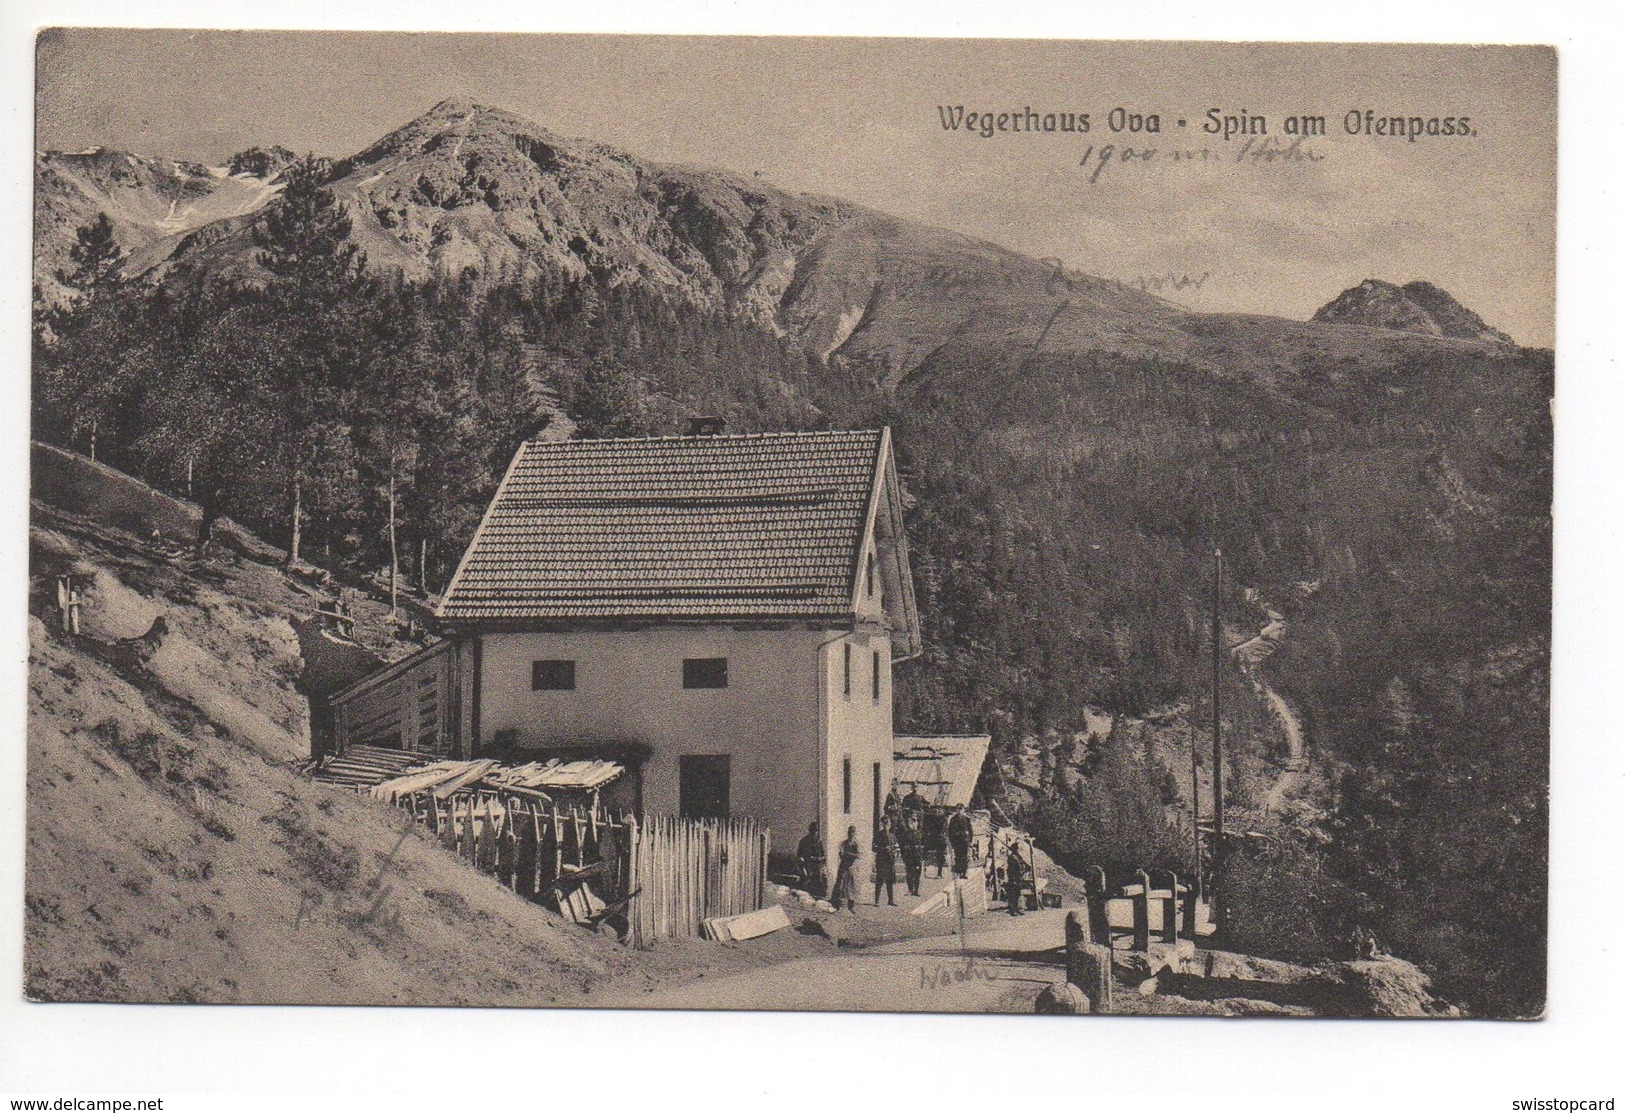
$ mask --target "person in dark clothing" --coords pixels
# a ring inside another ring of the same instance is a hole
[[[849,826],[846,838],[839,847],[839,860],[836,878],[830,899],[838,910],[845,904],[848,911],[855,913],[857,889],[854,875],[856,863],[861,855],[861,848],[856,836],[856,826]]]
[[[926,836],[925,840],[930,849],[932,859],[935,869],[935,877],[939,879],[943,877],[947,868],[948,842],[946,817],[939,814],[932,814],[927,816]]]
[[[922,816],[926,808],[926,802],[923,796],[919,793],[917,785],[911,785],[909,792],[902,800],[901,805],[904,812],[918,816]]]
[[[873,850],[874,858],[874,883],[875,891],[874,904],[879,907],[882,886],[886,891],[888,905],[896,905],[894,889],[896,877],[895,863],[896,853],[896,844],[888,827],[882,825],[875,835]]]
[[[970,819],[961,805],[956,807],[947,824],[947,837],[952,850],[953,860],[953,875],[961,879],[967,876],[970,847],[973,836],[973,827]]]
[[[826,896],[826,860],[824,847],[820,837],[817,822],[809,824],[808,833],[799,841],[797,853],[802,889],[814,897],[821,899]]]
[[[905,807],[904,813],[905,821],[898,840],[900,853],[904,864],[905,879],[909,895],[919,896],[922,871],[923,851],[920,827],[917,813],[912,813]]]
[[[1008,844],[1005,867],[1005,884],[1007,899],[1007,910],[1010,916],[1018,916],[1023,914],[1022,901],[1026,866],[1021,854],[1019,843],[1013,839]]]

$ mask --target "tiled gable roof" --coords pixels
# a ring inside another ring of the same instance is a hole
[[[883,431],[840,431],[527,443],[519,450],[439,609],[443,620],[500,621],[641,618],[811,618],[850,614],[857,556],[888,444]]]

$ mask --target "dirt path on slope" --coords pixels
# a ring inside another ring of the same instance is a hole
[[[996,912],[977,917],[968,928],[963,946],[957,934],[938,935],[859,949],[833,948],[822,954],[713,979],[671,986],[640,994],[606,995],[592,1004],[633,1008],[933,1012],[1032,1013],[1035,998],[1047,986],[1063,983],[1064,911],[1048,909],[1015,918]]]
[[[1231,653],[1256,691],[1262,695],[1278,723],[1287,745],[1287,758],[1285,766],[1261,801],[1261,816],[1266,818],[1278,809],[1297,787],[1307,767],[1307,760],[1302,723],[1285,699],[1269,685],[1259,665],[1279,648],[1289,632],[1289,625],[1284,615],[1262,600],[1255,600],[1268,619],[1257,635],[1232,648]]]
[[[1041,991],[1065,983],[1065,909],[1047,909],[1012,918],[995,909],[970,921],[963,939],[956,934],[914,938],[858,949],[841,949],[721,976],[653,986],[639,993],[611,986],[583,1003],[600,1007],[664,1009],[718,1009],[1032,1014]],[[1136,992],[1130,956],[1118,951],[1114,1013],[1130,1015],[1347,1015],[1331,1005],[1334,988],[1313,985],[1317,972],[1308,967],[1223,952],[1202,952],[1179,967],[1184,971],[1149,995]]]
[[[1302,737],[1302,729],[1296,715],[1277,692],[1265,684],[1264,689],[1266,698],[1282,727],[1289,746],[1288,764],[1273,784],[1261,803],[1261,814],[1266,817],[1273,813],[1296,788],[1307,766]]]

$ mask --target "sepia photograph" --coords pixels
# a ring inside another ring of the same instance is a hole
[[[1552,46],[266,31],[45,27],[35,45],[27,550],[27,733],[21,991],[30,1003],[329,1005],[1155,1016],[1540,1020],[1548,1009],[1558,58]]]

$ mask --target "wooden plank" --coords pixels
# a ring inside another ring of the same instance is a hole
[[[444,799],[463,788],[479,780],[498,763],[490,759],[483,759],[468,762],[465,771],[438,787],[434,792],[437,797]]]
[[[776,903],[766,908],[737,915],[709,919],[705,922],[712,927],[718,938],[734,941],[742,941],[762,936],[789,927],[790,923],[784,907]]]
[[[532,859],[532,875],[531,896],[540,895],[543,891],[542,869],[543,863],[543,844],[540,812],[533,803],[531,810],[531,832],[533,840]]]
[[[558,811],[555,807],[551,812],[551,826],[553,837],[553,869],[552,876],[549,881],[557,878],[562,873],[563,863],[563,835],[561,819]]]
[[[515,889],[517,885],[517,872],[516,868],[517,846],[513,828],[513,813],[504,801],[499,816],[496,853],[496,866],[499,879],[510,890]]]
[[[445,809],[441,814],[442,823],[440,833],[442,846],[451,853],[455,854],[457,850],[457,815],[455,807],[455,801],[448,801]],[[436,801],[432,795],[428,799]],[[439,807],[438,801],[434,806]]]
[[[494,872],[496,865],[496,830],[494,813],[494,801],[489,797],[485,797],[476,862],[479,868],[488,872]]]
[[[401,776],[380,782],[372,791],[372,796],[389,801],[404,795],[415,794],[432,788],[458,775],[463,763],[439,762],[419,770],[413,770]]]

